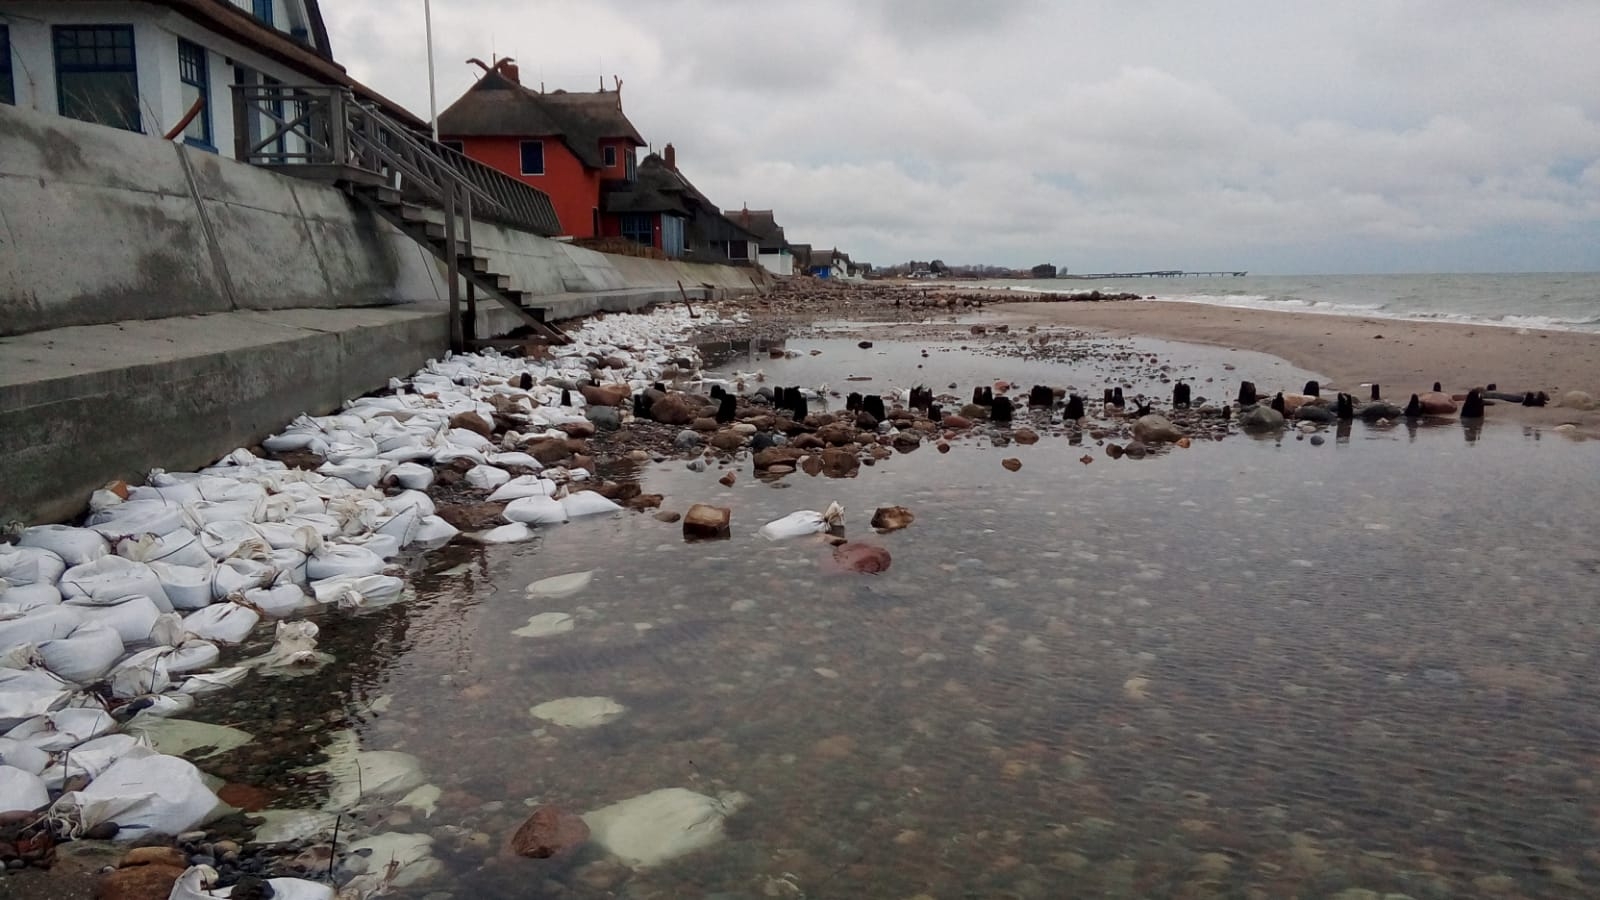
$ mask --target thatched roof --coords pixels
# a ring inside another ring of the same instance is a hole
[[[469,90],[438,117],[440,134],[452,138],[482,136],[520,137],[524,138],[557,137],[589,168],[604,168],[600,142],[606,139],[621,139],[643,147],[644,141],[622,110],[620,95],[617,91],[544,93],[532,91],[496,70],[489,70]]]
[[[635,181],[630,182],[616,181],[608,182],[602,201],[602,209],[608,213],[647,213],[664,212],[691,217],[699,208],[715,211],[715,207],[680,173],[668,167],[658,154],[652,153],[637,165]]]
[[[753,210],[746,208],[737,211],[728,211],[727,215],[740,226],[757,236],[763,252],[777,252],[787,247],[783,228],[776,223],[773,210]]]

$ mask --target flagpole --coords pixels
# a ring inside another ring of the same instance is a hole
[[[424,0],[425,23],[427,50],[427,64],[429,85],[430,121],[433,140],[438,141],[439,137],[434,66],[433,35],[431,23],[431,0]]]

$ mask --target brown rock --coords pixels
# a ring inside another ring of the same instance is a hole
[[[731,487],[736,481],[737,475],[732,471],[727,471],[719,480],[720,484]]]
[[[1185,436],[1177,441],[1175,445],[1176,446],[1181,449],[1188,449],[1193,444],[1189,437]]]
[[[1427,415],[1451,415],[1456,413],[1458,409],[1457,405],[1450,395],[1440,392],[1429,391],[1418,395],[1419,402],[1423,413]]]
[[[795,437],[789,442],[787,446],[795,449],[802,450],[820,449],[826,446],[826,443],[819,437],[813,434],[802,434]]]
[[[951,445],[948,441],[941,440],[935,445],[939,453],[945,454],[951,451]]]
[[[876,510],[871,522],[872,527],[881,531],[894,531],[908,527],[914,520],[914,514],[907,508],[900,506],[892,506],[888,507],[881,507]]]
[[[639,510],[654,509],[659,507],[662,503],[664,498],[662,494],[647,494],[639,493],[634,496],[627,498],[624,504],[628,509]],[[675,513],[671,515],[676,517]],[[676,521],[675,517],[672,521]]]
[[[823,474],[831,478],[853,477],[858,473],[860,466],[860,460],[855,454],[847,450],[835,448],[830,448],[822,451],[820,455]]]
[[[959,416],[973,421],[989,418],[989,408],[978,404],[969,404],[960,407]]]
[[[503,523],[501,516],[506,503],[469,503],[439,506],[437,510],[439,516],[454,527],[462,531],[479,531]]]
[[[656,400],[651,407],[650,416],[653,420],[663,424],[683,426],[693,422],[698,416],[698,405],[692,405],[683,394],[674,392]]]
[[[1012,436],[1015,441],[1019,444],[1030,445],[1037,443],[1040,438],[1036,432],[1028,428],[1020,428],[1013,431]]]
[[[1010,471],[1015,472],[1019,470],[1022,466],[1021,460],[1015,458],[1004,458],[1001,463],[1003,467]]]
[[[845,571],[866,574],[876,574],[887,570],[891,564],[891,556],[885,548],[876,545],[851,542],[834,548],[832,556],[834,562]]]
[[[725,451],[734,451],[743,445],[745,441],[745,436],[728,429],[728,431],[720,431],[710,437],[708,443],[717,449]]]
[[[756,469],[764,469],[774,465],[793,462],[805,455],[803,451],[793,447],[786,446],[782,447],[772,447],[755,453],[753,457],[753,464]]]
[[[104,875],[96,885],[95,896],[98,900],[167,900],[176,881],[186,871],[186,866],[154,865],[142,865],[133,867],[117,869]]]
[[[886,459],[892,456],[894,452],[887,446],[876,444],[869,448],[868,453],[868,458],[864,460],[864,463],[870,465],[876,460]],[[911,448],[905,448],[901,452],[910,452]],[[896,449],[902,449],[897,446]]]
[[[589,840],[590,829],[581,817],[552,806],[542,806],[537,808],[510,838],[508,846],[512,853],[526,858],[545,859],[568,856]]]
[[[813,455],[806,457],[800,461],[800,469],[810,476],[815,477],[821,473],[823,466],[820,456]]]
[[[693,420],[690,426],[693,430],[703,432],[713,432],[718,430],[721,426],[719,422],[713,417],[700,417]]]
[[[855,439],[857,433],[853,426],[840,423],[832,423],[819,428],[815,436],[827,445],[840,446],[850,443]]]
[[[599,406],[621,406],[632,398],[631,388],[625,384],[609,384],[607,385],[586,385],[580,386],[580,392],[588,404]]]
[[[1120,459],[1124,453],[1123,447],[1117,444],[1114,443],[1106,445],[1105,451],[1108,456],[1113,459]]]
[[[560,430],[566,433],[570,439],[585,439],[593,437],[597,430],[593,422],[585,420],[570,422],[562,425]]]
[[[528,442],[525,446],[525,450],[543,465],[554,465],[572,456],[573,452],[566,441],[552,438],[543,438]]]
[[[1078,459],[1082,464],[1087,465],[1091,464],[1094,460],[1094,456],[1086,454]]]
[[[950,414],[943,417],[943,427],[953,429],[967,429],[973,427],[973,421],[966,416],[954,414]]]
[[[691,506],[683,518],[683,532],[686,539],[704,539],[725,538],[730,535],[731,509],[698,503]]]
[[[900,431],[893,436],[892,443],[893,448],[903,452],[910,452],[918,448],[922,443],[920,434],[913,431]]]
[[[653,515],[659,521],[666,523],[675,523],[681,519],[681,515],[674,511],[664,510],[660,510]]]
[[[769,467],[765,470],[764,474],[771,476],[779,477],[791,474],[795,471],[795,467],[787,464],[780,464]]]
[[[182,868],[186,868],[188,864],[187,857],[180,848],[169,846],[150,846],[135,848],[127,852],[119,863],[121,867],[152,865],[164,865]]]
[[[254,786],[233,782],[229,782],[216,791],[219,799],[231,806],[251,812],[259,811],[268,807],[274,798],[267,792]]]
[[[459,428],[475,432],[485,437],[492,437],[494,431],[492,423],[475,412],[463,412],[450,417],[448,425],[452,428]]]

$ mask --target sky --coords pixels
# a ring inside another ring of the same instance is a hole
[[[625,112],[651,146],[674,145],[680,170],[723,209],[773,208],[790,241],[836,248],[881,266],[914,258],[1023,267],[1049,262],[1072,271],[1246,269],[1260,273],[1600,271],[1600,3],[1595,0],[1116,0],[811,0],[792,4],[730,0],[432,0],[439,109],[456,99],[480,72],[467,58],[514,57],[525,85],[592,91],[621,78]],[[322,3],[336,57],[353,75],[426,119],[429,105],[422,0],[343,0]]]

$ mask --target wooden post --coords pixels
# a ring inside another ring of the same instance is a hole
[[[681,280],[676,283],[680,291],[680,295],[688,310],[691,318],[699,318],[698,314],[694,311]]]
[[[449,313],[451,349],[457,352],[464,352],[463,325],[461,314],[461,301],[459,279],[459,259],[457,247],[455,221],[456,215],[454,195],[452,191],[444,191],[441,196],[444,212],[446,236],[446,260],[449,297]]]
[[[475,255],[472,234],[472,225],[473,215],[471,193],[462,182],[450,175],[441,175],[449,182],[451,192],[461,197],[463,208],[462,219],[464,254],[470,257]],[[466,287],[466,312],[464,330],[464,337],[468,342],[477,340],[476,327],[476,287],[474,282],[469,276]]]

